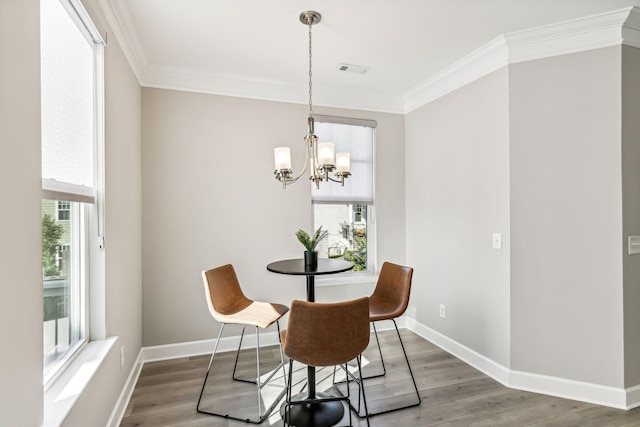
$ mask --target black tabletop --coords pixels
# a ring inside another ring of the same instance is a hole
[[[351,262],[339,259],[333,259],[319,258],[317,266],[312,268],[305,266],[303,257],[299,259],[292,259],[273,262],[267,265],[267,270],[276,273],[291,275],[303,275],[308,276],[323,275],[339,273],[351,270],[355,266]]]

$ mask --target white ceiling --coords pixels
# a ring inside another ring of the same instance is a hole
[[[332,99],[347,92],[354,99],[360,96],[378,96],[382,99],[399,99],[430,77],[503,34],[640,5],[639,0],[307,0],[100,0],[102,7],[109,10],[108,16],[141,83],[146,86],[170,87],[260,98],[276,98],[296,102],[306,102],[308,86],[308,28],[299,21],[299,14],[307,9],[322,13],[322,21],[313,27],[313,88],[315,104],[334,105],[346,104]],[[336,71],[341,62],[368,67],[368,73],[358,74]]]

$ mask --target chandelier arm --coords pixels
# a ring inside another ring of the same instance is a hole
[[[335,179],[329,176],[327,176],[328,180],[333,181],[331,182],[339,183],[344,187],[345,178],[348,178],[349,175],[342,175],[337,179]]]
[[[321,170],[320,166],[318,162],[318,158],[317,143],[318,139],[315,134],[311,134],[306,137],[309,138],[309,148],[311,152],[311,159],[310,161],[313,173],[311,178],[316,184],[316,186],[319,190],[319,183],[325,178],[325,174]]]
[[[295,178],[290,178],[286,179],[287,184],[288,183],[293,183],[297,181],[307,170],[309,166],[310,162],[310,155],[309,150],[306,150],[306,157],[304,165],[302,169],[299,173]]]

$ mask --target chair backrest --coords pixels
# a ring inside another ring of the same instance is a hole
[[[413,268],[399,265],[388,262],[384,262],[381,269],[375,290],[371,296],[371,305],[377,307],[385,307],[384,313],[380,313],[382,318],[371,319],[376,320],[392,319],[401,316],[406,310],[409,301],[413,270]]]
[[[235,270],[231,264],[227,264],[219,267],[208,270],[202,272],[203,281],[209,309],[212,315],[217,319],[217,314],[229,315],[237,312],[245,308],[253,302],[245,296],[240,286]]]
[[[283,348],[285,354],[292,359],[311,366],[330,366],[343,364],[353,359],[365,350],[369,342],[369,297],[364,297],[355,300],[335,303],[319,303],[296,300],[292,301]]]

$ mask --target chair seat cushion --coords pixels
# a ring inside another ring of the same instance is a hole
[[[212,313],[218,322],[230,324],[243,324],[266,328],[278,320],[289,311],[288,307],[282,304],[261,302],[253,301],[249,306],[235,313],[230,314]]]
[[[375,299],[371,298],[370,302],[369,311],[370,321],[372,322],[391,319],[396,318],[402,315],[406,308],[401,305],[399,305],[394,301],[387,301],[380,299]]]

